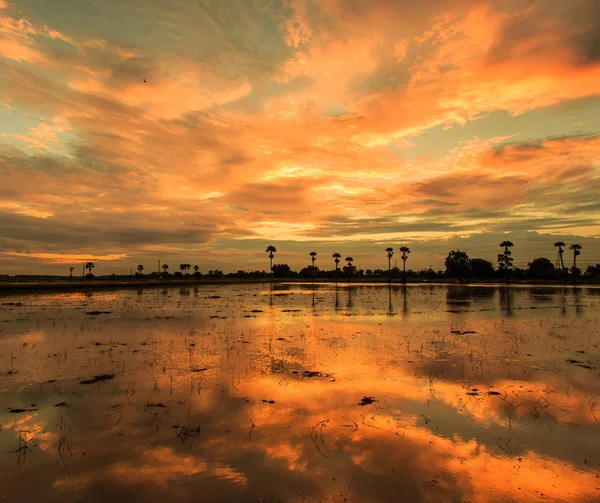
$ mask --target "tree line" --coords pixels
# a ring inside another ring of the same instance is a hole
[[[220,278],[224,277],[253,278],[259,279],[273,277],[277,278],[336,279],[368,278],[393,280],[400,279],[405,282],[410,277],[428,280],[447,277],[461,281],[497,279],[574,279],[581,276],[581,271],[577,266],[577,258],[581,253],[582,247],[578,244],[570,244],[573,262],[571,267],[565,266],[564,254],[567,245],[561,241],[554,243],[557,254],[555,264],[547,258],[540,257],[530,261],[525,269],[515,267],[511,248],[515,245],[510,241],[502,241],[499,245],[502,250],[497,256],[497,269],[491,261],[480,258],[470,258],[466,252],[458,250],[451,250],[445,260],[445,270],[424,269],[417,271],[405,268],[411,251],[407,246],[399,246],[399,256],[402,262],[402,270],[390,264],[395,251],[391,246],[385,249],[388,265],[388,269],[364,269],[356,267],[353,256],[344,257],[341,268],[342,255],[336,252],[331,255],[331,268],[321,268],[317,266],[318,253],[312,250],[308,255],[311,263],[299,271],[295,271],[286,263],[272,264],[277,250],[272,244],[266,248],[269,260],[269,271],[249,271],[239,270],[234,273],[225,273],[217,269],[202,274],[198,265],[183,263],[171,274],[169,264],[162,264],[162,272],[154,271],[144,275],[144,264],[139,264],[136,269],[136,277],[169,278]],[[587,266],[585,277],[596,278],[600,276],[600,264]],[[92,262],[86,262],[84,266],[84,277],[94,277],[92,271],[96,265]],[[70,279],[75,268],[70,267]]]

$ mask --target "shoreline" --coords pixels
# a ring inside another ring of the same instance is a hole
[[[69,292],[150,288],[187,287],[244,284],[285,284],[302,283],[319,285],[337,283],[332,279],[320,279],[314,282],[310,279],[292,278],[257,279],[235,278],[209,279],[199,278],[191,279],[158,279],[116,280],[108,279],[71,281],[67,280],[29,281],[0,281],[0,294],[36,293]],[[439,286],[443,285],[466,286],[507,286],[564,288],[579,287],[600,286],[600,281],[580,280],[576,283],[570,282],[561,283],[551,280],[514,280],[508,283],[491,280],[482,280],[465,283],[450,279],[439,279],[431,281],[417,280],[398,281],[376,280],[363,278],[359,279],[355,278],[350,282],[346,281],[337,281],[339,285],[344,287],[356,285],[390,285],[396,287],[406,285],[424,285]]]

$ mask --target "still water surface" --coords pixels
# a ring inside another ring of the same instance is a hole
[[[130,291],[9,296],[0,300],[0,498],[9,501],[215,502],[459,502],[600,501],[600,289],[559,287],[399,286],[272,285],[232,285]]]

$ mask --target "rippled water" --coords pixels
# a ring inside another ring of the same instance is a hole
[[[0,497],[8,501],[84,501],[375,502],[600,501],[600,338],[598,315],[600,289],[551,287],[370,286],[279,284],[206,286],[197,288],[2,297],[0,316]]]

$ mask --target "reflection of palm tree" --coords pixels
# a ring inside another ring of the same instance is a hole
[[[561,241],[553,243],[555,244],[553,245],[558,248],[558,255],[559,263],[561,271],[564,271],[564,265],[563,254],[564,252],[563,247],[567,245],[563,242]]]
[[[393,255],[393,248],[389,247],[384,250],[387,252],[388,262],[388,281],[391,282],[391,259]]]
[[[581,251],[582,246],[578,244],[574,244],[569,247],[569,249],[573,250],[573,273],[575,273],[576,269],[576,260],[577,256],[581,254],[580,249]]]
[[[274,257],[274,253],[277,251],[275,247],[271,245],[270,245],[266,248],[266,252],[270,253],[269,254],[270,264],[270,272],[272,272],[273,267],[272,262]]]
[[[402,310],[404,315],[408,314],[407,313],[407,286],[403,284],[402,289],[403,306]]]
[[[337,283],[339,263],[341,256],[340,254],[336,252],[331,256],[335,259],[334,260],[336,266],[335,271],[335,279]]]
[[[400,252],[402,252],[401,258],[403,261],[403,278],[405,282],[406,280],[406,261],[408,258],[408,254],[410,254],[410,249],[407,247],[403,246],[399,248]]]
[[[348,278],[350,282],[352,271],[352,266],[353,258],[351,257],[346,257],[345,260],[347,262],[348,274]]]

